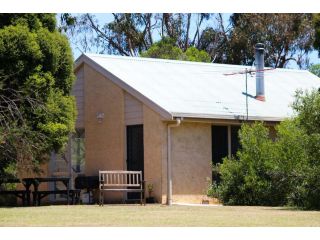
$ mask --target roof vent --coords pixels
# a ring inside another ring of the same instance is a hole
[[[256,74],[256,99],[261,101],[265,101],[264,81],[264,44],[260,43],[257,43],[255,46],[255,56]]]

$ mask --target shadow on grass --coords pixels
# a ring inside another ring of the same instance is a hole
[[[319,212],[320,210],[316,209],[306,209],[297,207],[289,206],[283,206],[277,207],[269,206],[271,207],[265,206],[264,210],[272,210],[289,211],[302,212],[311,211],[315,211]]]
[[[229,207],[246,207],[259,208],[263,210],[273,211],[277,210],[284,211],[292,211],[301,212],[314,211],[319,212],[320,210],[320,209],[307,209],[299,207],[291,206],[268,206],[250,205],[224,205],[222,206]]]

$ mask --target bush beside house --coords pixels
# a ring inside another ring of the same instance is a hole
[[[269,130],[260,121],[253,124],[243,124],[239,134],[241,148],[233,158],[225,158],[220,167],[220,173],[221,181],[219,185],[213,184],[210,193],[219,197],[222,202],[227,205],[267,205],[271,206],[286,205],[291,205],[307,209],[320,209],[320,99],[320,94],[316,89],[311,92],[297,92],[293,108],[297,114],[294,118],[283,121],[276,127],[277,131],[277,137],[273,142],[269,137]]]

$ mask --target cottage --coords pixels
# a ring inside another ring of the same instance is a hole
[[[99,170],[142,170],[146,181],[154,186],[154,196],[159,203],[184,202],[200,203],[211,177],[211,163],[221,162],[223,157],[234,154],[239,146],[237,133],[241,124],[245,121],[265,121],[274,135],[274,125],[293,114],[290,104],[297,89],[320,88],[319,78],[307,71],[283,69],[268,69],[263,67],[263,49],[257,47],[257,69],[246,66],[189,62],[157,59],[88,54],[83,54],[75,61],[75,73],[77,77],[73,92],[76,97],[78,112],[76,127],[78,135],[73,138],[69,154],[72,161],[68,171],[96,176]],[[135,194],[117,193],[105,197],[108,201],[135,198]],[[57,171],[58,158],[52,157],[51,172]]]

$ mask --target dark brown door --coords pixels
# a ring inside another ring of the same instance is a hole
[[[127,170],[130,171],[144,171],[144,157],[143,136],[143,125],[130,125],[132,126],[127,126],[126,130],[127,144]],[[128,193],[128,199],[140,199],[140,193]]]

